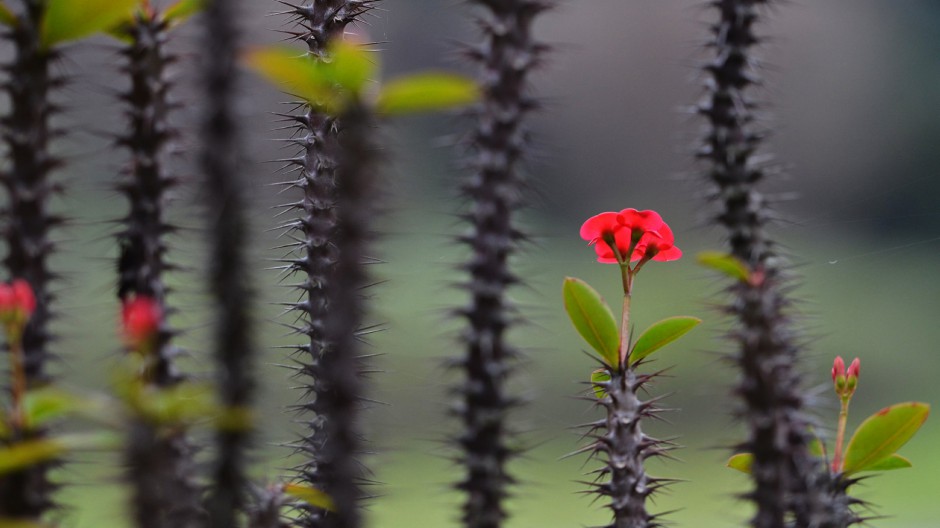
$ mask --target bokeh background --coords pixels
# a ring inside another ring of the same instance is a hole
[[[526,283],[512,292],[527,323],[511,336],[529,358],[513,389],[531,402],[514,414],[519,443],[533,448],[512,467],[520,482],[510,503],[510,528],[593,526],[609,517],[577,481],[594,467],[581,456],[561,458],[580,445],[573,425],[590,420],[599,412],[581,397],[593,363],[565,318],[560,301],[560,281],[568,274],[586,279],[614,299],[618,280],[613,268],[597,264],[577,234],[581,221],[598,212],[632,207],[656,209],[670,223],[688,259],[649,266],[638,279],[634,318],[640,327],[669,315],[697,315],[706,321],[693,335],[661,352],[655,367],[674,366],[653,392],[670,394],[670,423],[649,423],[653,434],[678,438],[677,460],[651,463],[651,474],[685,480],[657,499],[654,510],[679,510],[668,517],[678,525],[700,528],[742,525],[750,508],[735,497],[748,488],[747,478],[723,467],[731,446],[742,437],[729,392],[736,373],[722,359],[725,325],[713,307],[722,300],[721,283],[693,262],[696,252],[723,247],[721,233],[707,223],[710,213],[692,156],[702,123],[687,110],[703,95],[701,68],[710,13],[700,1],[565,0],[542,18],[536,34],[555,48],[534,82],[546,108],[533,121],[534,150],[530,166],[531,206],[520,219],[535,240],[514,262]],[[940,396],[938,346],[940,342],[940,70],[940,4],[936,0],[776,2],[764,23],[762,123],[774,132],[766,152],[776,156],[782,173],[765,187],[781,213],[775,236],[789,252],[800,279],[798,327],[806,336],[805,389],[823,423],[833,424],[837,411],[828,384],[828,370],[834,355],[862,358],[861,389],[852,405],[851,427],[886,404],[909,400],[935,402]],[[384,528],[457,526],[459,497],[448,486],[461,476],[447,439],[457,424],[447,414],[456,377],[442,366],[445,358],[461,353],[458,323],[447,314],[467,297],[454,287],[465,252],[452,241],[464,229],[457,220],[460,149],[452,146],[470,124],[456,116],[406,118],[384,127],[386,197],[376,254],[387,263],[372,269],[382,284],[372,289],[376,321],[385,330],[370,337],[381,373],[374,375],[370,395],[380,402],[366,414],[378,495],[369,508],[370,524]],[[113,92],[122,86],[116,44],[103,38],[76,45],[60,67],[74,81],[60,96],[66,110],[59,123],[73,134],[58,146],[69,162],[61,176],[70,189],[55,205],[75,221],[63,232],[55,267],[62,272],[59,371],[76,390],[105,391],[119,346],[115,334],[118,306],[113,295],[114,221],[126,207],[111,185],[125,160],[111,149],[109,136],[124,126]],[[250,251],[257,271],[261,423],[255,469],[258,479],[276,480],[292,463],[288,446],[297,430],[285,408],[300,396],[283,365],[291,362],[277,346],[291,343],[277,303],[293,298],[270,261],[278,256],[273,205],[295,199],[276,188],[275,159],[286,156],[273,112],[283,109],[284,96],[248,75],[241,109],[245,130],[244,170],[250,178],[255,243]],[[459,43],[477,40],[468,6],[455,0],[385,0],[358,32],[375,44],[386,77],[427,67],[470,71],[458,58]],[[921,434],[901,451],[916,467],[865,480],[854,492],[874,505],[872,525],[885,528],[937,527],[940,428],[929,420]],[[176,325],[188,330],[179,342],[190,351],[185,367],[198,376],[209,372],[200,203],[213,197],[196,191],[196,179],[188,175],[170,214],[181,227],[170,254],[186,268],[173,276]],[[77,484],[64,492],[64,527],[125,526],[118,457],[91,457],[63,467],[59,478]],[[193,176],[200,41],[192,23],[176,34],[179,112],[174,119],[181,132],[173,170]],[[278,42],[289,27],[274,1],[242,2],[248,43]]]

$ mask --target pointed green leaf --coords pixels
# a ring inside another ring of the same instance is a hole
[[[889,457],[871,465],[860,471],[886,471],[900,469],[911,468],[913,466],[909,459],[897,454],[894,454]]]
[[[0,476],[55,459],[66,451],[66,446],[54,439],[53,438],[27,441],[0,448]]]
[[[611,375],[607,369],[601,368],[592,372],[591,378],[591,382],[593,385],[593,389],[595,394],[598,399],[602,399],[607,396],[607,392],[601,384],[608,383],[611,379]]]
[[[750,474],[754,458],[752,453],[741,453],[733,456],[727,461],[727,467],[734,469],[743,473]]]
[[[914,436],[929,415],[929,405],[917,402],[906,402],[885,408],[865,420],[854,433],[846,449],[843,472],[847,474],[868,470],[892,455]]]
[[[349,92],[357,95],[361,94],[367,83],[376,79],[378,72],[378,66],[374,59],[364,47],[347,41],[337,40],[328,49],[328,58],[319,63],[330,80]]]
[[[744,282],[748,282],[750,274],[745,264],[739,259],[731,255],[719,252],[703,252],[698,254],[697,259],[700,264],[704,266],[724,274],[734,279]]]
[[[653,324],[639,337],[634,345],[630,355],[630,361],[634,363],[643,359],[659,349],[676,340],[701,323],[701,319],[687,316],[678,316],[665,319]]]
[[[0,23],[11,27],[17,25],[18,20],[15,14],[2,2],[0,2]]]
[[[610,309],[598,292],[579,279],[569,277],[564,280],[563,287],[563,296],[565,309],[575,328],[588,344],[597,351],[609,366],[616,367],[619,363],[619,354],[618,350],[620,339],[617,323]]]
[[[72,394],[52,388],[44,388],[39,390],[29,391],[24,398],[24,411],[27,428],[32,429],[47,423],[52,420],[63,417],[77,410],[83,403],[81,399]]]
[[[178,0],[176,3],[168,7],[164,13],[164,19],[174,25],[182,22],[191,16],[200,11],[205,7],[205,0]]]
[[[330,511],[335,511],[335,506],[331,497],[321,490],[308,486],[297,484],[288,484],[284,486],[284,493],[288,495],[301,500],[313,506]]]
[[[389,115],[398,115],[445,110],[470,104],[478,100],[481,94],[480,88],[475,81],[467,77],[449,73],[437,73],[431,72],[407,76],[390,81],[382,90],[377,101],[377,109],[380,114]]]
[[[126,20],[130,20],[139,4],[139,0],[48,0],[42,26],[42,45],[47,48],[63,42],[78,39],[108,30]]]
[[[284,47],[257,48],[246,55],[246,62],[251,68],[286,92],[302,98],[311,104],[317,106],[334,115],[341,112],[345,105],[342,94],[334,84],[331,77],[317,61],[292,49]]]

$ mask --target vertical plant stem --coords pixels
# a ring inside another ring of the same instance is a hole
[[[64,81],[51,74],[50,67],[58,53],[41,45],[41,26],[45,5],[45,0],[22,0],[23,7],[15,25],[4,29],[13,46],[13,58],[5,67],[7,77],[2,84],[10,105],[10,111],[0,122],[9,160],[2,172],[2,183],[6,190],[7,196],[3,234],[8,250],[3,263],[10,277],[22,278],[31,285],[37,300],[37,307],[23,333],[22,340],[25,380],[28,389],[51,381],[45,367],[52,354],[48,347],[51,338],[49,325],[52,318],[50,284],[56,275],[49,270],[48,260],[55,247],[49,235],[64,220],[50,212],[50,198],[62,188],[51,180],[51,173],[60,163],[50,152],[50,140],[57,133],[50,122],[56,108],[50,100],[50,92]],[[51,497],[55,487],[48,479],[49,464],[40,464],[0,477],[0,517],[27,520],[37,522],[54,506]],[[41,436],[43,431],[31,431],[29,437]]]
[[[754,490],[748,495],[758,509],[750,524],[756,528],[781,528],[789,526],[791,515],[797,526],[843,527],[852,519],[843,509],[844,501],[832,495],[834,485],[824,464],[809,453],[809,420],[805,411],[798,364],[800,353],[790,315],[792,302],[785,294],[788,279],[766,228],[771,217],[770,208],[758,185],[768,174],[757,153],[766,134],[755,127],[755,102],[747,93],[758,78],[752,48],[761,41],[753,31],[768,0],[719,0],[710,3],[720,18],[712,27],[714,58],[704,67],[709,76],[708,93],[697,110],[708,119],[709,127],[698,157],[704,160],[712,189],[711,199],[719,205],[715,221],[727,229],[731,253],[745,263],[752,273],[752,280],[732,287],[733,300],[728,310],[738,321],[732,336],[740,348],[733,356],[742,376],[736,391],[742,402],[742,416],[748,427],[748,437],[741,447],[754,454]]]
[[[324,429],[326,441],[322,447],[321,458],[328,466],[319,475],[335,506],[335,510],[322,518],[325,528],[358,528],[362,525],[361,502],[363,495],[361,487],[365,475],[360,460],[362,439],[357,426],[363,399],[363,386],[359,362],[362,357],[360,332],[366,311],[364,299],[360,292],[369,284],[366,270],[369,254],[368,250],[376,215],[375,205],[377,201],[376,149],[371,137],[374,126],[372,113],[360,106],[355,106],[341,116],[340,121],[343,125],[339,144],[337,184],[337,245],[339,249],[334,276],[326,292],[330,309],[327,317],[326,335],[332,347],[320,359],[320,383],[325,389],[318,395],[323,400],[319,405],[325,419]]]
[[[473,0],[481,11],[479,22],[484,40],[467,54],[478,63],[484,95],[476,114],[476,128],[470,141],[475,173],[463,186],[463,192],[471,202],[471,209],[465,216],[471,231],[461,239],[473,252],[465,267],[469,275],[466,287],[471,297],[469,305],[460,312],[469,324],[464,334],[466,353],[460,364],[466,376],[458,409],[464,427],[458,439],[465,476],[456,486],[466,494],[463,507],[463,524],[471,528],[498,528],[507,516],[504,503],[513,480],[506,466],[515,452],[509,444],[509,412],[517,403],[508,390],[508,377],[519,354],[505,339],[513,311],[506,289],[519,280],[510,269],[510,258],[517,250],[523,236],[515,224],[515,212],[522,204],[523,177],[520,166],[527,147],[526,116],[537,106],[529,93],[529,77],[545,50],[532,36],[534,21],[549,5],[541,0]]]
[[[211,246],[209,263],[211,292],[217,311],[217,319],[214,326],[214,351],[221,402],[229,411],[238,412],[249,408],[254,391],[253,360],[255,349],[252,318],[250,314],[253,298],[250,275],[246,262],[246,250],[249,246],[246,191],[246,183],[241,176],[239,154],[238,121],[235,113],[237,94],[239,34],[236,23],[238,2],[229,0],[208,0],[205,7],[204,22],[205,76],[203,80],[204,96],[208,103],[202,129],[203,140],[202,165],[205,180],[203,191],[209,205]],[[232,528],[240,525],[240,513],[245,507],[248,479],[245,466],[251,433],[246,423],[236,427],[220,428],[216,433],[217,456],[212,475],[212,489],[208,500],[209,526],[213,528]]]
[[[298,443],[303,458],[295,468],[297,479],[301,484],[315,487],[329,493],[331,463],[322,453],[328,441],[327,430],[331,410],[326,406],[329,375],[323,371],[322,360],[334,348],[328,338],[326,323],[330,309],[326,292],[331,288],[340,246],[336,241],[336,185],[339,169],[337,136],[340,124],[335,118],[305,105],[299,114],[284,114],[284,118],[296,124],[296,132],[291,141],[302,150],[299,156],[285,161],[296,177],[285,184],[299,191],[300,197],[294,202],[285,205],[284,209],[297,214],[297,218],[284,223],[283,227],[289,236],[298,240],[284,266],[287,272],[300,278],[296,286],[302,297],[295,305],[293,313],[300,314],[294,330],[305,338],[297,347],[298,379],[302,387],[303,397],[296,407],[304,431]],[[319,0],[297,4],[280,2],[288,7],[287,13],[297,22],[296,39],[306,44],[312,60],[326,60],[330,43],[342,38],[346,27],[357,22],[378,4],[378,0]],[[299,524],[306,528],[322,526],[325,511],[314,506],[302,506]]]
[[[118,295],[125,304],[135,297],[148,297],[158,305],[162,314],[169,314],[164,274],[171,267],[166,261],[166,235],[175,229],[165,219],[169,192],[177,185],[177,179],[166,172],[165,161],[174,132],[169,121],[171,84],[166,70],[175,58],[167,52],[168,24],[148,6],[137,14],[133,21],[122,28],[130,42],[122,51],[126,61],[122,71],[130,80],[130,87],[122,96],[129,126],[127,133],[119,136],[118,143],[128,149],[132,157],[125,177],[116,186],[129,200],[129,213],[122,220],[123,230],[117,234],[121,252],[118,264]],[[132,509],[137,526],[151,528],[195,528],[202,525],[204,515],[199,498],[201,491],[195,480],[194,450],[183,428],[168,430],[141,417],[135,417],[130,425],[131,432],[126,452],[127,477],[132,486]],[[172,341],[174,333],[163,316],[154,342],[146,347],[142,377],[143,384],[159,388],[172,387],[184,379],[173,363],[179,351]]]

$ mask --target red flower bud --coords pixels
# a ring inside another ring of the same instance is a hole
[[[845,376],[846,370],[843,358],[841,356],[837,356],[834,361],[832,369],[832,378],[834,382],[838,376]]]
[[[859,358],[855,358],[848,368],[847,373],[847,377],[852,378],[858,378],[860,373],[860,362]]]
[[[145,296],[138,296],[125,302],[122,309],[123,333],[128,346],[132,349],[139,351],[145,351],[153,342],[157,336],[162,323],[163,315],[162,307],[155,299]]]
[[[7,329],[21,331],[35,310],[37,302],[30,284],[22,279],[17,279],[9,284],[4,283],[0,284],[0,320],[6,325]]]

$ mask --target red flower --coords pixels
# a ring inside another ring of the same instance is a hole
[[[0,284],[0,320],[8,325],[15,325],[21,328],[24,326],[36,308],[36,299],[32,289],[28,282],[22,279],[17,279],[9,284]]]
[[[618,263],[617,259],[611,244],[615,245],[619,253],[624,256],[633,248],[629,261],[645,260],[669,261],[679,259],[683,253],[674,244],[674,238],[671,230],[658,213],[652,210],[640,211],[633,209],[625,209],[618,213],[612,212],[602,213],[588,219],[581,227],[580,236],[594,246],[600,263]]]
[[[128,346],[133,349],[140,351],[149,347],[157,336],[162,323],[163,315],[162,306],[154,299],[147,296],[137,296],[123,304],[122,313],[123,333]]]

